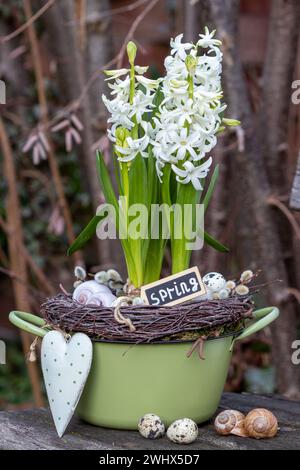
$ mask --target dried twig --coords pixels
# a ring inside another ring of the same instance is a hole
[[[32,55],[34,70],[36,78],[38,95],[41,112],[41,118],[47,140],[49,144],[48,160],[58,198],[59,206],[65,219],[67,235],[69,243],[73,242],[75,238],[71,214],[64,192],[64,188],[59,169],[55,156],[49,132],[48,136],[45,130],[46,124],[49,120],[48,106],[45,89],[43,74],[37,37],[34,26],[33,24],[28,24],[28,34]],[[24,9],[27,20],[28,20],[32,17],[31,0],[23,0]],[[76,264],[82,264],[81,254],[77,252],[73,254]]]
[[[5,225],[9,231],[8,242],[10,270],[18,275],[22,282],[17,282],[13,279],[13,286],[16,305],[17,309],[26,311],[30,311],[31,307],[29,298],[29,294],[27,286],[27,275],[26,262],[23,256],[21,248],[23,244],[23,237],[21,213],[18,196],[17,181],[14,163],[13,153],[3,121],[0,115],[0,141],[3,153],[4,168],[4,172],[8,188],[7,205],[7,219]],[[40,386],[39,374],[35,364],[29,363],[27,365],[35,402],[37,406],[43,406],[43,399]],[[24,353],[27,354],[31,343],[30,337],[26,332],[21,332],[21,336]]]
[[[282,212],[290,223],[292,227],[294,230],[296,236],[300,241],[300,227],[291,211],[278,199],[273,196],[270,196],[267,201],[269,205],[276,207]]]
[[[47,0],[49,1],[34,14],[21,26],[11,33],[7,35],[0,38],[0,44],[8,41],[14,38],[23,32],[30,26],[39,18],[54,4],[56,0]]]
[[[154,7],[158,2],[158,0],[153,0],[148,3],[148,4],[140,14],[136,17],[131,26],[126,36],[122,46],[117,56],[117,68],[121,68],[123,58],[126,50],[126,46],[129,40],[131,40],[137,28],[141,22]]]
[[[113,308],[88,305],[82,305],[72,299],[72,295],[59,294],[49,299],[41,306],[41,313],[47,322],[54,327],[58,327],[67,332],[81,331],[87,334],[92,338],[110,341],[122,341],[134,343],[157,341],[167,337],[175,337],[182,333],[192,333],[201,336],[208,331],[211,336],[215,336],[216,329],[228,326],[234,326],[245,319],[252,317],[253,304],[251,300],[251,295],[241,296],[233,296],[223,300],[216,300],[196,302],[187,302],[181,305],[156,307],[140,305],[120,308],[121,314],[132,322],[135,328],[135,332],[115,321]]]

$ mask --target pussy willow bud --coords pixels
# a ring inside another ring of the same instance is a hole
[[[127,45],[127,52],[130,65],[134,66],[134,62],[136,57],[137,48],[136,44],[132,41],[129,41]]]

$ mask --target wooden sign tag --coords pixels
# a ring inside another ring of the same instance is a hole
[[[206,290],[197,267],[194,267],[167,277],[155,282],[145,285],[141,287],[141,296],[148,305],[160,306],[158,305],[172,305],[179,304],[200,296],[206,294]]]

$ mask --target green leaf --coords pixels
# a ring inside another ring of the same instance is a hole
[[[148,206],[148,189],[147,170],[145,161],[141,154],[138,154],[131,164],[129,172],[129,207],[135,204],[141,204],[147,208]],[[148,246],[148,240],[140,238],[134,239],[128,237],[128,241],[133,260],[135,264],[137,279],[136,287],[140,287],[142,285],[144,272],[145,262]]]
[[[147,207],[148,197],[148,193],[147,172],[146,165],[143,157],[139,153],[133,161],[130,167],[129,174],[130,195],[129,198],[129,205],[136,204],[145,204]]]
[[[67,252],[68,256],[72,255],[75,252],[83,247],[92,237],[96,232],[97,227],[98,223],[102,221],[106,216],[106,214],[101,214],[103,215],[95,215],[88,224],[74,241],[69,248]]]
[[[219,176],[219,165],[218,163],[215,167],[211,178],[209,184],[202,202],[204,206],[204,212],[205,212],[208,206],[212,196],[217,181]]]
[[[220,252],[228,253],[229,251],[229,249],[221,243],[218,241],[212,236],[205,231],[204,234],[204,241],[209,245],[215,249]]]
[[[97,165],[98,175],[101,186],[106,202],[113,205],[115,207],[117,214],[118,212],[118,202],[113,188],[108,170],[105,163],[101,152],[97,150]]]

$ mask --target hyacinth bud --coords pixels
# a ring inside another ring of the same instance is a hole
[[[116,130],[115,134],[116,140],[116,146],[122,147],[123,148],[127,148],[128,146],[128,144],[126,140],[130,135],[130,131],[127,129],[122,127],[118,127]],[[119,157],[121,155],[120,153],[116,151],[116,153]]]
[[[239,120],[235,119],[223,118],[222,121],[225,125],[230,126],[238,126],[242,123]]]
[[[188,71],[190,75],[194,75],[196,69],[197,63],[197,62],[196,58],[189,54],[186,58],[185,60],[185,64]]]
[[[132,41],[129,41],[127,45],[127,52],[130,65],[134,66],[134,62],[136,57],[137,48],[136,44]]]

